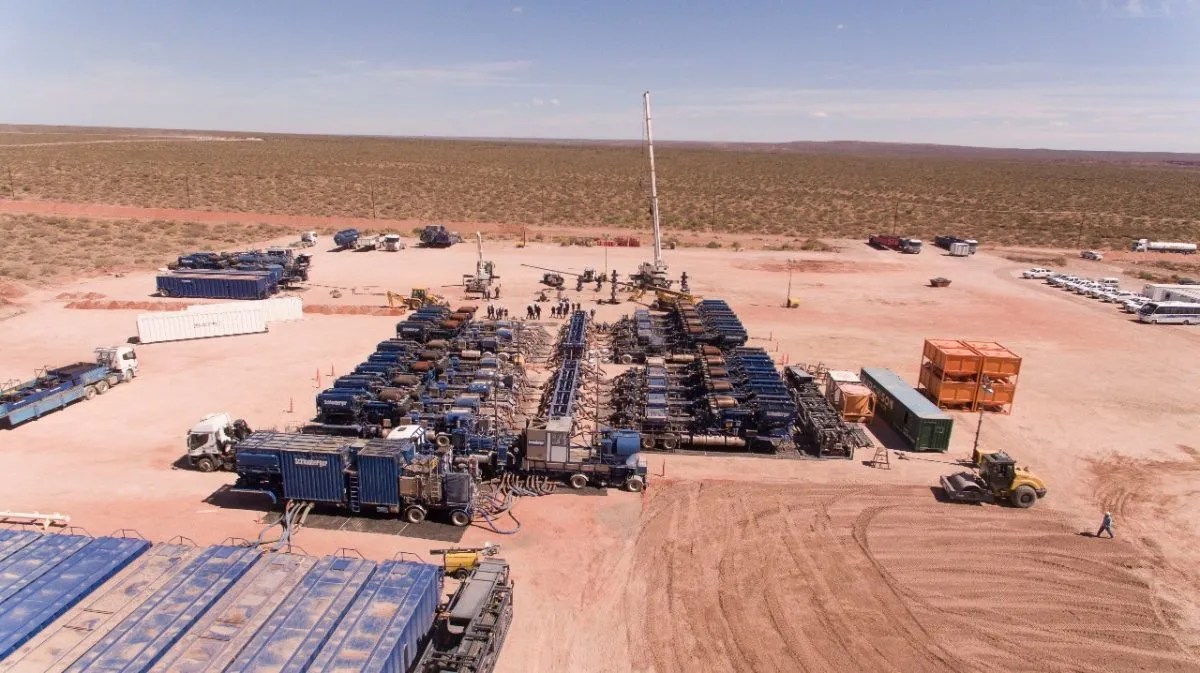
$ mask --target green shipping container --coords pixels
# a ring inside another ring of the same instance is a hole
[[[936,451],[943,452],[948,451],[953,419],[888,368],[863,368],[860,373],[862,382],[876,394],[876,417],[881,418],[900,434],[916,451]]]

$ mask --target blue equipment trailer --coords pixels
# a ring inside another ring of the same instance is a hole
[[[349,228],[337,232],[334,236],[335,245],[339,248],[347,248],[355,245],[360,235],[357,229]]]
[[[106,364],[81,362],[57,368],[49,368],[32,380],[0,392],[0,427],[12,428],[24,422],[35,419],[81,399],[90,399],[108,389],[110,369]]]
[[[229,299],[245,299],[249,300],[266,299],[278,290],[278,274],[272,271],[212,270],[181,270],[157,275],[156,285],[158,293],[165,297]]]

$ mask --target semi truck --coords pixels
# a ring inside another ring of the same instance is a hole
[[[477,486],[469,466],[457,466],[449,450],[431,451],[423,427],[402,425],[385,438],[364,440],[332,436],[274,432],[254,432],[236,445],[235,467],[238,477],[234,491],[265,494],[274,501],[285,500],[320,503],[359,513],[364,511],[401,516],[410,523],[420,523],[432,514],[460,528],[471,523]]]
[[[919,254],[923,246],[921,239],[894,236],[894,235],[875,234],[870,236],[868,242],[874,247],[881,249],[890,249],[909,254]]]
[[[97,347],[95,362],[81,362],[59,367],[47,367],[37,371],[34,379],[24,382],[15,382],[0,389],[0,427],[13,428],[29,420],[33,420],[81,399],[90,399],[123,382],[132,380],[137,374],[138,364],[136,353],[131,346]]]
[[[1196,254],[1198,247],[1196,243],[1156,241],[1152,241],[1146,238],[1142,238],[1134,241],[1132,245],[1132,250],[1138,252],[1145,252],[1149,251],[1158,252],[1169,252],[1185,254]]]
[[[1200,302],[1200,287],[1195,285],[1179,284],[1146,284],[1141,294],[1153,301],[1171,301]]]
[[[461,243],[461,237],[457,234],[446,229],[445,225],[429,225],[424,227],[420,235],[419,240],[421,246],[431,248],[445,248],[457,243]]]

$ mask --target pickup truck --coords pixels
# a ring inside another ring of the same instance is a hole
[[[1046,268],[1036,267],[1022,272],[1022,278],[1029,279],[1045,279],[1050,277],[1055,272]]]

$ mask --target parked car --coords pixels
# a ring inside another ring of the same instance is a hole
[[[1049,269],[1038,267],[1036,267],[1022,272],[1022,278],[1031,279],[1035,278],[1040,279],[1049,278],[1054,272]]]
[[[1057,276],[1053,276],[1048,279],[1049,284],[1058,287],[1062,287],[1069,283],[1078,281],[1082,279],[1075,276],[1066,274],[1061,274]]]
[[[1122,304],[1122,310],[1129,313],[1135,313],[1141,306],[1150,301],[1151,300],[1147,297],[1139,295],[1126,300]]]
[[[1110,293],[1103,301],[1119,304],[1121,304],[1128,300],[1141,295],[1130,291],[1116,291]]]
[[[1092,250],[1087,250],[1080,253],[1081,258],[1094,261],[1102,261],[1103,257],[1102,253]]]

